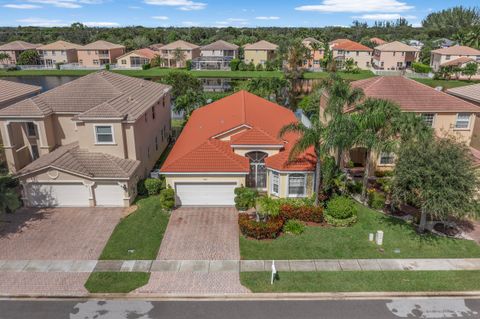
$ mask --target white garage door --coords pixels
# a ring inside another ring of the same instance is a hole
[[[28,184],[27,189],[26,187],[27,197],[30,202],[30,206],[37,207],[89,207],[89,192],[87,187],[82,184],[69,184],[65,183],[57,184],[50,184],[46,183],[42,184],[38,183]]]
[[[123,202],[124,192],[123,188],[116,183],[115,184],[97,184],[94,189],[96,202],[96,206],[115,207],[123,207]]]
[[[176,189],[177,205],[198,206],[230,206],[234,205],[234,190],[236,186],[235,182],[231,183],[176,183],[175,187]]]

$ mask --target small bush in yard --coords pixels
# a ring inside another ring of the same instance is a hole
[[[145,187],[147,191],[148,195],[152,196],[154,195],[158,195],[160,192],[162,188],[162,184],[163,184],[161,179],[153,178],[147,178],[144,183]]]
[[[354,202],[350,198],[342,196],[338,196],[331,199],[328,203],[325,212],[324,218],[330,225],[340,227],[344,227],[349,226],[353,224],[357,221],[357,208]]]
[[[368,204],[371,208],[379,210],[384,208],[386,199],[384,194],[381,193],[373,189],[369,190],[368,191]]]
[[[171,210],[174,208],[175,204],[175,193],[173,189],[169,186],[169,187],[165,189],[160,192],[160,204],[161,208],[167,210]]]
[[[257,222],[256,220],[250,218],[249,214],[239,214],[238,221],[240,230],[242,234],[248,237],[259,239],[272,239],[277,238],[280,233],[284,224],[282,218],[271,218],[265,222],[261,221]]]
[[[255,206],[256,200],[258,196],[258,191],[254,189],[245,187],[237,187],[239,188],[235,188],[234,192],[236,196],[234,200],[235,202],[235,206],[238,210],[242,210],[244,211],[249,209]]]
[[[289,233],[294,235],[298,235],[302,234],[305,230],[306,227],[305,226],[302,222],[298,220],[292,219],[293,220],[289,220],[284,224],[284,228],[283,229],[285,233]]]
[[[323,221],[323,207],[316,207],[312,205],[295,206],[291,204],[283,204],[280,208],[280,216],[285,220],[289,220],[293,219],[300,220],[305,222],[309,222],[322,223]]]
[[[144,196],[148,195],[148,192],[145,186],[145,179],[141,179],[137,184],[137,194],[140,196]]]

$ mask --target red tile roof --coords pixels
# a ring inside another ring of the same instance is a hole
[[[478,107],[461,99],[450,95],[413,80],[400,76],[382,76],[351,82],[352,87],[362,89],[367,97],[371,97],[385,99],[392,101],[398,104],[403,111],[412,112],[471,112],[475,113],[480,111]]]
[[[471,58],[467,57],[459,57],[459,58],[442,63],[441,66],[457,66],[465,64],[465,63],[474,62],[475,60]]]
[[[370,48],[357,42],[346,39],[340,39],[338,40],[332,41],[332,45],[333,49],[337,50],[352,51],[372,51],[374,50]]]
[[[373,37],[372,39],[371,37],[369,41],[378,45],[381,45],[387,43],[386,41],[377,37]]]
[[[314,158],[313,149],[299,156],[300,160],[289,164],[288,159],[290,150],[298,138],[298,134],[287,134],[282,141],[277,137],[280,130],[284,125],[297,121],[294,113],[286,108],[252,94],[245,91],[241,91],[200,108],[194,111],[172,150],[161,169],[162,172],[176,173],[203,172],[249,172],[249,162],[247,158],[234,153],[232,145],[284,145],[279,154],[266,158],[266,165],[277,170],[287,170],[298,171],[313,170],[312,161],[305,161],[306,157],[310,159]],[[230,140],[220,140],[217,136],[231,130],[232,135]],[[234,133],[236,129],[243,126],[246,130],[240,133]]]

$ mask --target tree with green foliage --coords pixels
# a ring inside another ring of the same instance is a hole
[[[230,61],[230,65],[231,71],[237,71],[239,69],[239,65],[241,61],[238,59],[233,59]]]
[[[478,72],[478,63],[476,62],[471,62],[467,64],[463,67],[461,72],[462,74],[463,75],[468,76],[468,79],[471,80],[472,76],[476,75]]]
[[[472,166],[469,151],[465,144],[449,138],[427,140],[422,142],[414,141],[402,144],[398,153],[398,158],[394,172],[392,188],[392,198],[397,205],[406,203],[411,204],[419,208],[421,212],[419,229],[422,233],[426,228],[427,214],[436,219],[445,220],[451,217],[460,218],[478,216],[479,212],[478,192],[479,178]]]
[[[205,93],[190,89],[186,89],[188,90],[184,94],[177,97],[174,102],[174,112],[181,113],[185,114],[186,119],[188,119],[194,110],[206,104],[206,99],[204,94]]]
[[[310,119],[317,118],[318,120],[319,114],[319,110],[321,95],[321,90],[317,89],[313,89],[311,93],[303,97],[298,104],[298,108],[302,110],[305,115]]]
[[[194,91],[203,92],[203,86],[201,81],[188,72],[180,70],[171,70],[161,81],[171,86],[172,86],[171,94],[174,100],[179,96],[184,95],[189,90]]]
[[[7,63],[10,59],[10,55],[6,53],[2,52],[0,52],[0,64],[7,64]]]
[[[290,87],[290,83],[286,79],[280,78],[254,78],[248,80],[242,85],[237,88],[243,89],[249,92],[284,106],[286,105],[288,98],[288,92]]]
[[[36,65],[40,62],[40,57],[38,51],[34,50],[24,50],[19,56],[17,60],[17,65]]]
[[[469,29],[471,26],[480,25],[480,13],[477,7],[469,8],[461,6],[457,6],[436,12],[431,13],[422,21],[422,25],[431,36],[442,37],[449,37],[461,30]]]
[[[156,53],[152,59],[151,59],[150,63],[152,67],[161,67],[165,65],[166,61],[161,55],[157,54]]]
[[[185,66],[186,56],[185,52],[181,49],[180,48],[176,48],[173,52],[173,57],[175,61],[177,67],[183,67]]]
[[[355,61],[353,58],[349,58],[345,60],[343,66],[345,72],[350,73],[358,73],[359,71],[359,69],[355,63]]]
[[[311,148],[313,148],[316,157],[315,172],[315,183],[314,187],[315,199],[314,205],[319,206],[319,199],[322,182],[322,174],[321,163],[326,153],[325,147],[323,143],[325,132],[325,126],[320,120],[314,120],[310,128],[299,122],[293,123],[283,126],[279,133],[279,137],[282,138],[289,133],[295,133],[299,134],[299,138],[292,147],[289,156],[289,160],[294,161],[299,156]]]
[[[5,213],[13,212],[21,206],[21,202],[20,201],[19,196],[14,186],[15,182],[11,176],[7,175],[1,175],[0,178],[0,216]]]
[[[431,72],[432,68],[428,65],[424,64],[420,62],[414,62],[412,65],[412,69],[417,73],[421,73],[423,74]]]

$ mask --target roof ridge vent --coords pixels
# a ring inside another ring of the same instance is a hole
[[[134,98],[132,96],[128,96],[127,101],[128,102],[133,102],[134,100]]]

